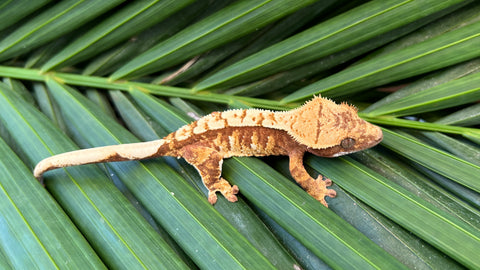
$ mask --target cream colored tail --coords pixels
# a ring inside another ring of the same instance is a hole
[[[118,161],[137,160],[151,158],[164,155],[163,153],[159,153],[159,148],[166,142],[163,140],[156,140],[147,142],[127,144],[115,145],[100,147],[86,149],[68,152],[52,156],[44,159],[37,164],[34,170],[34,175],[37,179],[41,180],[43,173],[53,169],[79,165],[105,162]]]

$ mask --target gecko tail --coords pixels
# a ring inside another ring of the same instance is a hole
[[[166,155],[163,150],[162,146],[165,145],[166,141],[162,139],[153,141],[137,143],[115,145],[92,148],[73,151],[60,154],[49,157],[42,160],[37,164],[34,170],[34,176],[42,183],[42,175],[46,172],[50,170],[72,166],[96,163],[119,161],[138,160],[152,158]]]

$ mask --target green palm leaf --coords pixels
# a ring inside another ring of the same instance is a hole
[[[480,248],[480,186],[479,181],[480,121],[478,59],[480,4],[476,1],[391,0],[387,1],[293,1],[289,0],[175,1],[23,1],[0,3],[0,61],[0,184],[0,268],[106,268],[152,269],[163,268],[248,269],[267,268],[342,269],[443,269],[480,268],[477,252]],[[49,172],[45,175],[46,189],[37,183],[30,170],[43,157],[73,149],[158,139],[210,111],[251,107],[282,110],[296,107],[315,93],[357,105],[362,118],[382,126],[385,138],[379,147],[332,160],[307,155],[305,162],[311,174],[321,173],[333,180],[337,197],[328,199],[330,208],[324,207],[291,181],[286,157],[226,159],[222,176],[240,187],[239,203],[229,203],[222,196],[214,207],[209,205],[197,171],[184,161],[171,158],[73,167]]]
[[[42,70],[46,71],[63,66],[74,64],[88,57],[99,53],[111,47],[137,33],[153,25],[169,16],[191,2],[191,0],[177,1],[167,1],[143,2],[139,1],[133,2],[98,25],[67,46],[42,66]]]
[[[381,34],[407,23],[445,8],[459,1],[443,1],[441,5],[436,1],[376,1],[361,6],[307,30],[241,61],[223,70],[195,86],[197,90],[215,87],[236,85],[240,83],[244,83],[279,71],[286,70],[336,52],[367,40],[373,36]],[[421,9],[422,13],[411,12],[412,9]],[[285,102],[294,100],[290,99]]]
[[[4,142],[0,139],[0,149],[2,154],[0,164],[2,181],[0,185],[1,193],[0,205],[2,210],[1,249],[6,258],[2,261],[9,262],[12,267],[19,268],[32,268],[39,265],[49,268],[55,268],[60,266],[68,260],[71,267],[105,268],[93,250],[84,239],[80,232],[76,229],[67,216],[32,176],[30,171]]]
[[[95,246],[105,263],[112,267],[118,268],[127,267],[152,267],[163,263],[165,267],[185,267],[181,261],[168,246],[144,220],[133,207],[98,168],[93,167],[86,170],[79,168],[70,168],[59,175],[50,176],[46,174],[46,186],[55,198],[73,219],[87,239],[96,239]],[[16,142],[20,151],[25,153],[30,168],[44,157],[57,153],[74,150],[75,146],[68,138],[62,137],[61,133],[53,127],[43,115],[17,98],[14,92],[4,89],[2,98],[2,120],[9,119],[6,127],[14,138],[22,140]],[[36,149],[24,149],[29,145],[37,145]]]
[[[73,0],[69,1],[63,1],[51,7],[46,9],[40,14],[34,17],[11,33],[0,41],[0,59],[5,59],[22,54],[25,50],[29,50],[38,47],[79,27],[119,4],[122,1],[110,1],[106,2],[90,0],[91,1],[78,1]]]
[[[151,73],[158,70],[177,64],[199,53],[203,52],[254,31],[257,27],[261,27],[292,12],[313,2],[312,0],[304,1],[280,0],[276,1],[239,1],[184,30],[178,34],[137,57],[110,76],[114,79],[137,76]]]

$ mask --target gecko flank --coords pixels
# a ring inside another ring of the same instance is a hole
[[[34,171],[35,178],[41,179],[43,173],[52,169],[70,166],[103,162],[147,159],[162,156],[181,157],[196,168],[209,192],[208,200],[212,205],[217,201],[216,191],[222,193],[225,198],[232,202],[237,200],[238,187],[230,185],[221,175],[223,159],[234,156],[258,156],[281,155],[289,156],[289,167],[292,177],[312,196],[326,206],[325,196],[335,197],[335,191],[327,188],[332,182],[328,179],[324,181],[321,176],[314,180],[303,167],[303,157],[306,151],[322,157],[334,157],[373,147],[382,140],[382,132],[380,128],[360,119],[355,108],[346,104],[337,104],[327,99],[316,97],[304,105],[294,110],[278,112],[255,109],[237,110],[230,110],[222,112],[214,112],[192,123],[181,128],[162,139],[148,142],[107,146],[68,152],[47,158],[38,163]]]

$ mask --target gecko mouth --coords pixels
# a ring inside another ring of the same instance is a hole
[[[381,128],[377,126],[373,125],[372,124],[373,128],[371,134],[373,134],[374,135],[367,136],[363,139],[364,145],[363,147],[359,147],[362,149],[359,149],[356,151],[360,150],[367,149],[375,146],[380,143],[383,139],[383,133]]]
[[[383,139],[383,133],[381,129],[382,128],[379,128],[379,132],[378,136],[379,135],[374,142],[372,146],[374,146],[380,143]]]
[[[378,144],[383,140],[383,133],[380,133],[380,137],[379,135],[369,146],[370,147],[376,146]]]

